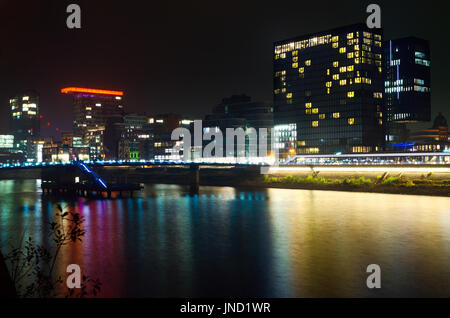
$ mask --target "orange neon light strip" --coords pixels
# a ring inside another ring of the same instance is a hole
[[[102,95],[106,95],[123,96],[125,92],[121,91],[104,90],[96,89],[83,88],[75,87],[69,87],[61,89],[61,93],[65,94],[76,93],[98,94]]]

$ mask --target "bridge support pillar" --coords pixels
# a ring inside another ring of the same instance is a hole
[[[198,194],[199,192],[199,173],[200,169],[199,165],[196,165],[194,164],[190,166],[190,193],[193,194]]]

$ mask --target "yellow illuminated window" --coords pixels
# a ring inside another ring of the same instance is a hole
[[[339,74],[334,74],[333,76],[333,80],[339,80]]]
[[[327,75],[330,75],[330,69],[327,69]]]
[[[340,86],[344,86],[348,84],[347,83],[346,79],[342,79],[344,80],[340,80]]]
[[[306,103],[305,106],[305,108],[309,108],[308,109],[312,108],[312,103]]]
[[[298,62],[298,57],[293,57],[292,61],[293,59],[293,62]]]
[[[339,52],[342,53],[346,53],[346,47],[343,47],[339,49]]]
[[[305,112],[306,115],[311,115],[312,113],[311,109],[306,109]]]
[[[383,96],[381,92],[375,92],[374,94],[374,98],[381,99]]]
[[[282,93],[286,93],[286,88],[283,88],[282,91]]]
[[[293,58],[295,56],[298,56],[298,51],[293,51],[292,54]]]
[[[312,127],[317,128],[319,126],[319,122],[317,121],[313,121],[312,123]]]
[[[348,33],[347,35],[347,39],[353,39],[354,35],[353,33]]]
[[[291,99],[293,96],[293,94],[292,93],[288,93],[286,96],[287,99]]]
[[[331,86],[332,88],[332,82],[330,81],[331,82],[326,82],[326,87],[330,88]]]
[[[339,119],[340,117],[340,113],[333,113],[333,118],[335,119]]]
[[[358,77],[356,78],[355,79],[355,84],[360,84],[361,83],[361,79],[362,78]]]
[[[332,38],[332,42],[338,42],[339,40],[339,36],[333,36]]]
[[[285,59],[286,58],[286,54],[284,53],[280,55],[281,60],[282,59]]]
[[[355,51],[361,50],[360,49],[359,45],[355,45],[354,48]]]
[[[304,69],[305,71],[304,67],[300,67],[302,68],[299,68],[299,72],[302,73],[304,73]]]
[[[333,67],[339,67],[339,62],[335,61],[334,63],[333,61]]]
[[[341,67],[340,68],[340,72],[342,73],[347,71],[347,67],[345,66]]]
[[[319,117],[319,119],[324,120],[326,117],[326,115],[324,114],[320,114]]]
[[[332,45],[333,48],[338,48],[339,47],[339,43],[338,42],[334,42]]]
[[[311,60],[306,60],[305,63],[306,66],[310,66],[311,64]]]
[[[354,66],[352,65],[348,66],[347,67],[347,71],[349,72],[354,71]]]
[[[348,98],[354,98],[355,96],[355,92],[353,91],[347,93]]]
[[[361,58],[355,58],[355,64],[360,64],[361,62]]]
[[[292,66],[292,68],[298,68],[298,63],[293,63]]]
[[[349,118],[348,121],[349,126],[350,125],[354,125],[355,123],[355,119],[353,118]]]
[[[319,113],[319,109],[318,108],[314,108],[313,110],[312,108],[312,113],[314,114],[318,114]]]
[[[347,57],[350,59],[354,57],[354,53],[352,52],[348,53],[347,52]]]

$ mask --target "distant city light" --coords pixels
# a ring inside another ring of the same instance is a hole
[[[61,89],[61,93],[65,94],[78,93],[86,93],[103,95],[107,95],[122,96],[124,95],[123,91],[104,90],[98,89],[83,88],[75,87],[69,87]]]

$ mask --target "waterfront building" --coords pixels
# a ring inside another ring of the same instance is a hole
[[[19,152],[23,153],[25,157],[28,161],[36,161],[36,155],[34,141],[40,136],[40,98],[38,93],[33,90],[28,90],[9,99],[10,119],[10,134],[14,136],[14,149]]]
[[[385,86],[384,90],[386,127],[388,141],[393,143],[404,142],[408,139],[408,130],[413,129],[415,123],[426,122],[431,121],[431,59],[430,46],[428,41],[414,37],[408,37],[384,42]]]
[[[381,29],[369,29],[363,24],[357,24],[302,36],[274,43],[274,112],[276,133],[281,139],[276,140],[281,157],[288,157],[295,154],[317,154],[342,152],[351,153],[363,153],[379,151],[384,147],[383,99],[382,34]]]
[[[72,87],[68,87],[61,90],[62,94],[69,94],[73,96],[73,147],[90,147],[91,160],[113,158],[117,158],[117,144],[110,132],[114,123],[122,121],[122,117],[124,113],[123,99],[124,93],[121,91],[103,90],[99,89]]]

